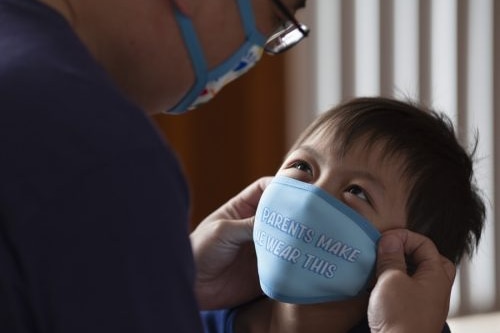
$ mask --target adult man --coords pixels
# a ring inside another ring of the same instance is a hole
[[[209,99],[223,84],[243,73],[233,66],[238,58],[250,65],[257,61],[267,37],[289,19],[284,13],[294,12],[305,4],[296,0],[281,1],[258,0],[142,0],[0,0],[0,92],[2,114],[0,144],[4,162],[0,168],[0,264],[0,332],[200,332],[197,302],[203,306],[227,306],[253,298],[258,291],[253,262],[243,260],[251,234],[251,216],[266,180],[257,182],[205,220],[202,226],[191,236],[198,270],[196,296],[193,292],[194,268],[187,228],[188,200],[187,187],[174,154],[161,139],[146,115],[163,111],[180,112]],[[401,249],[428,249],[421,257],[435,275],[422,277],[436,282],[437,294],[447,299],[451,285],[435,250],[427,239],[415,241],[412,235],[404,232],[381,242],[381,249],[393,250],[381,256],[382,273],[373,301],[373,328],[383,332],[404,327],[406,319],[395,312],[401,307],[394,298],[385,301],[386,284],[396,280],[404,291],[415,292],[414,281],[398,273],[404,263]],[[232,281],[213,302],[212,287]]]

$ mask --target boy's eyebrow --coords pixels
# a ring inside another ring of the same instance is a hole
[[[314,148],[308,145],[301,145],[294,149],[296,151],[302,150],[305,151],[310,154],[314,156],[314,158],[321,161],[324,160],[323,156],[317,152]]]
[[[386,190],[386,188],[383,183],[378,180],[373,174],[367,171],[359,170],[352,170],[351,175],[356,177],[363,178],[371,182],[377,187],[378,187],[383,194]]]

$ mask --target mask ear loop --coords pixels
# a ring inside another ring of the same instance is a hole
[[[206,85],[208,68],[204,56],[203,50],[199,41],[195,30],[190,18],[185,15],[176,8],[173,10],[188,52],[189,53],[195,76],[195,82],[188,92],[177,105],[170,109],[168,113],[181,113],[187,110],[192,100],[194,100],[199,95]]]
[[[218,77],[220,73],[231,69],[231,62],[226,62],[226,64],[218,67],[209,73],[208,67],[204,57],[204,53],[191,20],[177,8],[174,8],[174,14],[181,31],[185,44],[189,54],[195,75],[195,82],[188,92],[177,105],[170,109],[167,113],[172,113],[177,114],[182,113],[188,109],[193,101],[201,94],[206,85],[209,80],[209,76]],[[250,0],[237,0],[241,19],[245,34],[245,41],[257,44],[262,47],[265,43],[266,39],[257,29]],[[238,58],[245,54],[246,50],[241,50],[231,57]]]
[[[258,45],[263,46],[267,40],[258,30],[256,24],[252,6],[251,1],[247,0],[237,0],[241,19],[242,19],[242,23],[245,33],[245,37],[247,41],[252,41]]]

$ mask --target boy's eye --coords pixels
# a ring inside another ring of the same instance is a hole
[[[357,196],[361,199],[365,201],[369,202],[368,196],[364,190],[360,186],[356,185],[350,185],[346,190],[346,192]]]
[[[303,161],[295,161],[291,166],[291,167],[305,172],[312,175],[312,169],[309,164]]]

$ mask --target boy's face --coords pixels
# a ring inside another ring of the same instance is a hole
[[[343,157],[339,157],[339,153],[332,148],[332,134],[326,134],[321,132],[312,135],[288,155],[277,174],[289,177],[318,186],[349,206],[370,221],[381,232],[390,229],[406,226],[406,203],[408,198],[409,186],[408,182],[402,175],[402,158],[394,157],[382,158],[383,143],[375,143],[368,148],[364,148],[365,142],[361,139],[351,147]]]

